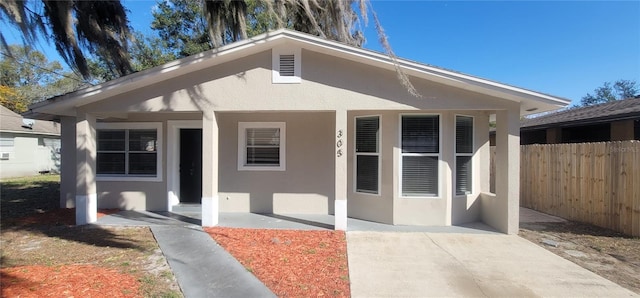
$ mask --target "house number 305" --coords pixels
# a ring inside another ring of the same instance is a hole
[[[336,153],[337,157],[341,157],[343,154],[341,147],[343,146],[343,139],[342,141],[343,131],[339,129],[336,135],[337,139],[336,144],[337,149]]]

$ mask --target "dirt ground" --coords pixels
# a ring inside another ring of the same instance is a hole
[[[148,228],[125,228],[117,227],[111,228],[92,226],[73,226],[57,219],[67,215],[67,210],[57,208],[59,192],[59,176],[49,175],[28,178],[0,181],[0,245],[1,251],[0,266],[3,270],[3,283],[7,280],[4,275],[9,268],[23,268],[22,272],[33,271],[34,275],[21,282],[28,286],[32,296],[70,296],[63,293],[51,293],[52,288],[42,284],[42,280],[36,277],[39,269],[45,267],[52,268],[62,276],[70,272],[60,272],[71,266],[79,265],[91,268],[113,270],[127,276],[133,276],[139,285],[137,292],[144,297],[183,297],[178,284],[152,234]],[[118,284],[119,281],[107,280],[103,282]],[[21,221],[25,217],[39,220]]]
[[[586,224],[567,221],[565,222],[528,223],[520,223],[520,236],[533,242],[556,254],[565,258],[640,295],[640,238],[631,238],[610,230]]]

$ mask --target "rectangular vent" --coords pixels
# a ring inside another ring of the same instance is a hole
[[[280,61],[279,59],[280,69],[280,76],[288,76],[290,77],[295,76],[295,64],[294,55],[280,55]]]

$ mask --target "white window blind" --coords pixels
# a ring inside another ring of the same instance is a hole
[[[285,170],[285,124],[284,122],[239,122],[238,127],[238,170]]]
[[[280,160],[279,150],[280,146],[280,128],[246,128],[246,160],[245,165],[249,165],[260,166],[264,165],[273,166],[280,166]]]
[[[401,195],[407,197],[427,197],[438,196],[439,186],[439,177],[438,164],[440,159],[439,128],[439,115],[403,115],[401,122],[401,157],[402,169],[401,186]]]
[[[456,116],[456,130],[455,128],[456,135],[455,156],[456,160],[455,169],[455,190],[457,195],[462,195],[471,193],[472,189],[472,167],[473,145],[473,118],[468,116]]]
[[[379,194],[379,161],[380,157],[379,144],[379,131],[380,125],[378,116],[372,117],[360,117],[356,118],[355,154],[356,156],[356,192],[359,192],[375,194]]]

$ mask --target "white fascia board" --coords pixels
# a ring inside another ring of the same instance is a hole
[[[0,130],[0,133],[10,133],[19,134],[34,135],[51,136],[55,136],[60,137],[60,134],[50,133],[42,132],[24,131],[5,130]]]

